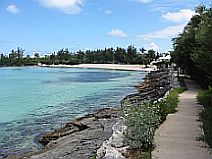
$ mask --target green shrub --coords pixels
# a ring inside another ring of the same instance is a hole
[[[161,122],[164,122],[166,119],[167,114],[168,116],[168,110],[166,101],[163,100],[154,104],[158,107],[158,113],[161,118]]]
[[[202,112],[203,113],[200,113],[201,118],[203,123],[204,135],[206,141],[210,147],[211,149],[212,147],[212,107],[207,107],[209,108],[205,108]]]
[[[197,97],[199,103],[203,105],[205,107],[211,107],[212,109],[212,88],[209,88],[209,90],[205,90],[200,92]]]
[[[158,107],[155,106],[149,103],[147,103],[138,107],[131,107],[131,109],[128,109],[128,113],[126,119],[126,123],[127,129],[125,133],[125,140],[130,147],[134,149],[148,148],[152,146],[154,135],[154,133],[156,129],[160,123],[161,122],[161,118],[158,113],[159,112]]]
[[[204,136],[205,141],[207,142],[211,149],[212,147],[212,88],[209,88],[209,90],[205,90],[200,92],[197,97],[199,103],[203,105],[205,108],[200,114],[200,116],[202,120],[203,124]]]
[[[175,113],[178,102],[178,94],[184,91],[186,89],[182,88],[178,88],[173,90],[172,90],[166,98],[156,103],[148,103],[142,104],[138,107],[134,107],[129,105],[130,104],[125,103],[124,113],[125,123],[127,127],[125,134],[125,140],[130,147],[134,149],[140,149],[142,148],[147,149],[151,149],[153,142],[154,134],[157,127],[164,121],[165,121],[166,117],[169,113]]]

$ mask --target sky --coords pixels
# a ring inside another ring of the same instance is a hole
[[[211,0],[0,0],[0,53],[8,53],[13,49],[20,47],[24,49],[26,54],[32,55],[38,51],[41,55],[48,54],[63,48],[67,48],[71,51],[74,52],[80,49],[85,50],[89,49],[93,50],[108,47],[117,47],[117,46],[125,48],[130,45],[133,45],[138,48],[144,47],[146,50],[153,49],[160,52],[165,52],[172,49],[172,44],[171,39],[175,37],[182,32],[184,27],[195,13],[194,11],[196,6],[203,4],[211,7]]]

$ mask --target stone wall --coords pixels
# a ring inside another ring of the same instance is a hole
[[[171,74],[167,71],[156,71],[148,73],[144,79],[144,82],[136,86],[138,93],[129,95],[124,98],[121,103],[123,107],[126,104],[130,106],[136,106],[141,105],[141,103],[152,101],[152,102],[157,100],[160,98],[164,97],[165,94],[170,90],[172,83],[172,74]],[[97,154],[96,158],[99,159],[126,159],[123,155],[129,147],[129,146],[124,143],[124,132],[126,128],[122,119],[119,119],[115,125],[113,127],[113,133],[109,140],[103,142],[102,146],[97,150]]]
[[[144,77],[144,82],[140,84],[137,86],[136,87],[138,91],[138,93],[133,94],[126,96],[121,102],[122,107],[125,104],[135,106],[139,105],[142,103],[152,101],[152,102],[157,100],[158,99],[163,97],[168,90],[170,90],[171,86],[172,75],[167,71],[162,71],[164,72],[158,71],[153,71],[146,75],[145,79]]]

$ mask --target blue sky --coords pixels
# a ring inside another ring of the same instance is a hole
[[[50,53],[58,50],[62,48],[67,48],[71,51],[109,47],[113,47],[120,46],[125,48],[129,45],[134,45],[139,48],[144,47],[147,49],[153,49],[161,52],[170,50],[172,48],[171,39],[181,32],[185,25],[194,13],[195,7],[200,4],[211,5],[211,0],[0,0],[0,53],[9,53],[12,49],[16,49],[18,46],[26,50],[24,54],[33,54],[34,52],[38,52],[42,54]]]

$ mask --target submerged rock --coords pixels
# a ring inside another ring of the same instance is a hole
[[[33,155],[29,158],[38,159],[42,158],[51,159],[80,159],[91,158],[95,155],[98,148],[102,145],[105,140],[109,139],[113,132],[111,127],[116,123],[118,119],[118,115],[121,110],[121,108],[112,109],[106,108],[97,111],[96,113],[87,115],[83,117],[79,118],[67,123],[63,128],[59,129],[45,135],[43,136],[48,140],[48,144],[46,144],[45,148],[42,152]],[[60,137],[56,140],[53,140],[57,137]]]
[[[88,126],[83,124],[84,123],[76,122],[70,122],[68,123],[62,128],[55,130],[55,131],[45,135],[41,137],[42,138],[38,141],[44,145],[47,145],[50,141],[55,140],[56,140],[61,137],[69,135],[76,132],[84,130],[88,128]]]
[[[121,110],[117,109],[113,109],[106,108],[98,110],[96,113],[92,114],[89,114],[83,117],[75,119],[76,120],[66,123],[64,127],[57,129],[52,132],[43,135],[39,141],[41,143],[45,146],[46,145],[50,142],[56,140],[60,138],[77,132],[82,131],[89,128],[91,123],[93,123],[93,120],[107,119],[116,118],[118,117],[118,112]],[[100,124],[102,129],[104,129],[104,126]]]

